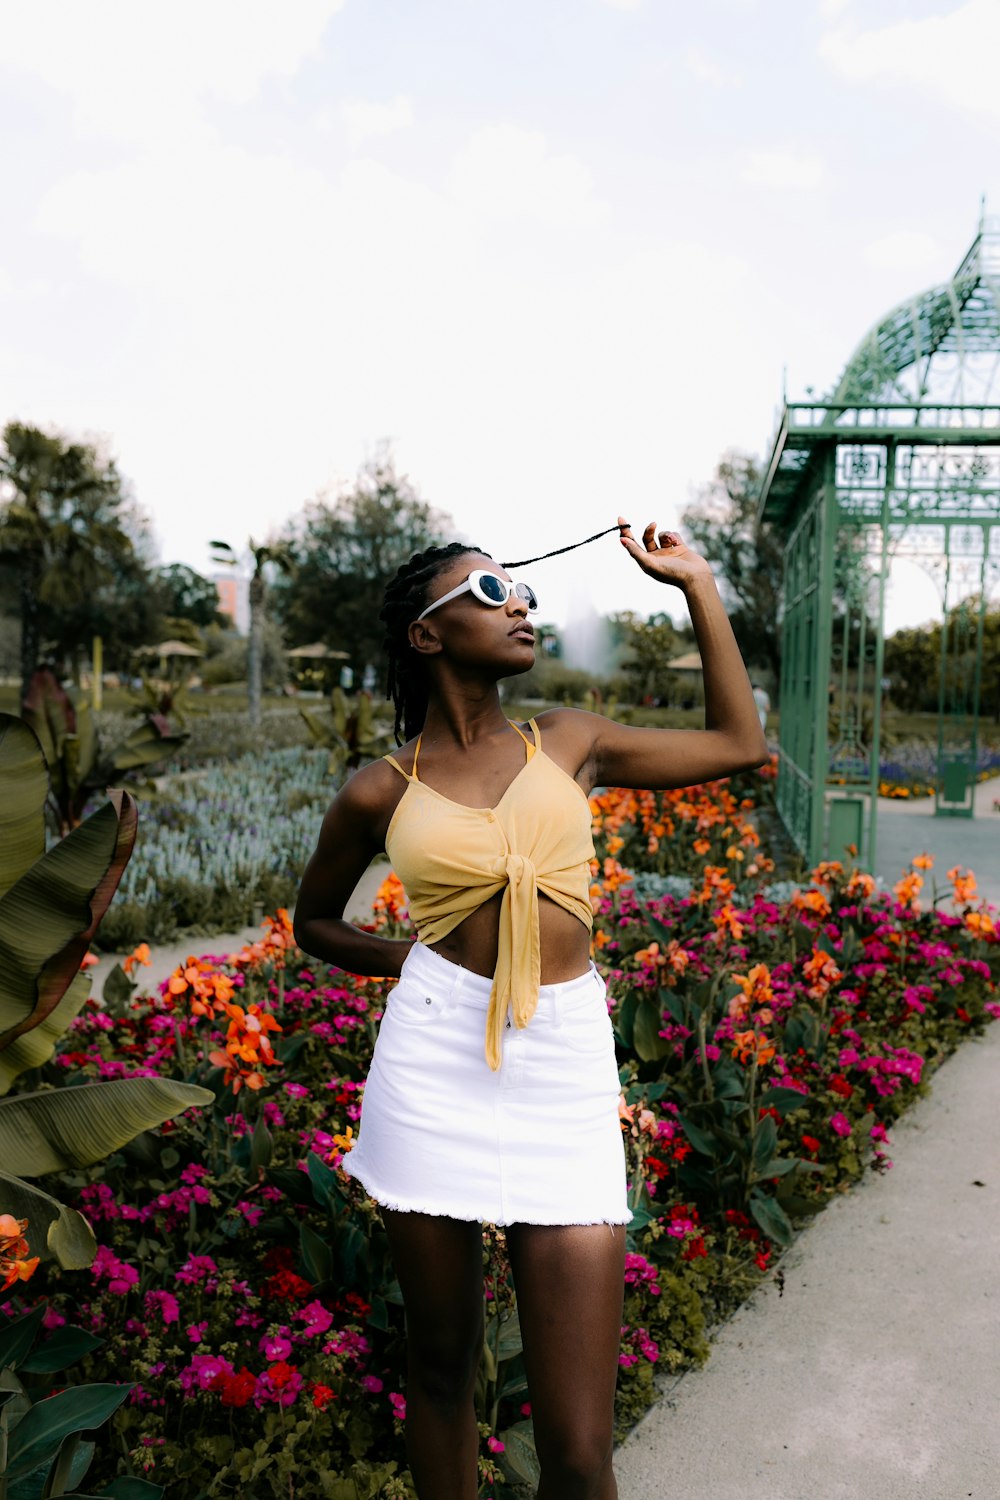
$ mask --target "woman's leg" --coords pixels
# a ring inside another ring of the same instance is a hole
[[[543,1226],[522,1224],[508,1227],[506,1235],[517,1295],[536,1444],[542,1473],[537,1500],[615,1500],[617,1489],[612,1471],[613,1413],[622,1314],[625,1238],[623,1225]]]
[[[483,1258],[481,1225],[425,1214],[382,1211],[406,1312],[408,1371],[406,1398],[406,1440],[410,1468],[421,1500],[476,1500],[479,1438],[473,1403],[476,1377],[483,1346]]]

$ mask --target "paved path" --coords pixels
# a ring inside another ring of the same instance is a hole
[[[139,970],[138,975],[143,991],[152,990],[192,955],[227,955],[261,936],[261,928],[248,926],[235,933],[184,938],[172,943],[156,946],[152,952],[152,964]],[[389,868],[387,861],[379,860],[371,865],[359,883],[346,909],[346,915],[352,920],[369,921],[375,895]],[[92,971],[92,993],[100,996],[105,978],[124,955],[104,954]]]
[[[784,1293],[769,1280],[719,1333],[706,1368],[678,1379],[630,1435],[615,1458],[620,1500],[891,1500],[996,1500],[1000,1493],[1000,1295],[996,1257],[1000,1237],[1000,1028],[997,1024],[982,1041],[970,1041],[934,1075],[931,1095],[917,1104],[892,1132],[893,1170],[832,1203],[800,1237],[784,1259]],[[1000,779],[978,787],[976,820],[934,818],[931,804],[883,803],[879,820],[877,873],[892,885],[915,852],[932,852],[939,877],[955,862],[975,870],[981,894],[1000,905],[1000,817],[991,810]]]
[[[976,873],[980,895],[1000,907],[1000,812],[993,811],[993,802],[1000,799],[1000,777],[979,784],[975,791],[975,818],[935,817],[933,797],[910,803],[880,799],[876,840],[876,873],[888,887],[895,883],[914,855],[927,850],[935,855],[934,875],[942,888],[948,888],[945,872],[955,864],[970,868]]]

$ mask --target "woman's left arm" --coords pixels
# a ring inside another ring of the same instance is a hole
[[[623,522],[622,545],[641,568],[655,580],[679,587],[685,596],[702,661],[705,699],[705,728],[700,730],[638,729],[602,720],[590,756],[594,785],[642,787],[652,789],[685,787],[766,763],[769,753],[743,660],[709,565],[681,542],[675,532],[656,532],[655,522],[647,525],[640,545]]]

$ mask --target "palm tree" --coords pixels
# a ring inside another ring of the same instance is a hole
[[[264,569],[269,563],[284,568],[288,563],[288,547],[282,543],[256,545],[252,537],[248,539],[248,548],[254,564],[249,584],[248,695],[248,713],[251,725],[256,729],[261,724],[263,637],[266,614],[267,583]],[[239,566],[239,560],[236,551],[225,541],[213,540],[210,545],[218,555],[212,561],[227,566]]]

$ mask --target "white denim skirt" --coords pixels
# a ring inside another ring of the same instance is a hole
[[[493,1072],[485,1061],[485,1022],[492,980],[463,969],[417,942],[406,957],[398,984],[389,995],[364,1093],[358,1141],[341,1164],[383,1208],[498,1224],[623,1224],[629,1221],[623,1140],[618,1115],[619,1082],[605,985],[593,966],[577,979],[541,987],[537,1009],[526,1028],[505,1027],[500,1070]]]

